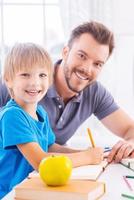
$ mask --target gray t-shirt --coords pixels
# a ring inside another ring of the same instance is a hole
[[[46,95],[40,102],[40,103],[45,109],[48,113],[51,125],[54,132],[56,136],[56,142],[60,144],[65,144],[69,138],[71,138],[79,126],[88,118],[93,114],[100,120],[107,116],[118,109],[120,107],[118,107],[110,93],[98,82],[94,82],[93,84],[85,88],[78,96],[74,97],[65,105],[62,99],[58,94],[55,89],[54,85],[50,87]],[[0,84],[0,107],[4,106],[6,103],[10,98],[8,94],[8,92],[4,84]]]

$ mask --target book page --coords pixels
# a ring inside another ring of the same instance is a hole
[[[104,171],[105,168],[108,164],[109,163],[105,160],[103,161],[98,165],[88,165],[75,168],[73,168],[72,173],[71,179],[85,179],[92,180],[96,180],[100,174]]]
[[[108,164],[109,163],[105,160],[103,160],[100,164],[96,165],[87,165],[79,167],[73,168],[72,172],[71,179],[75,179],[90,180],[96,180],[99,176],[104,170]],[[29,178],[33,177],[37,177],[39,176],[38,172],[35,171],[29,174]]]

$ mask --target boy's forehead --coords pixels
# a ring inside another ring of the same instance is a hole
[[[35,64],[37,65],[25,66],[20,67],[19,71],[31,72],[34,71],[47,71],[48,69],[46,65],[45,65]]]

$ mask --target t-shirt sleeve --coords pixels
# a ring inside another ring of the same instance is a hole
[[[100,120],[109,115],[113,112],[119,109],[119,107],[114,100],[114,99],[110,93],[110,92],[105,89],[100,83],[98,83],[98,87],[97,89],[95,101],[95,105],[96,105],[94,113],[96,117]]]
[[[6,104],[10,98],[10,96],[5,84],[2,82],[1,77],[0,80],[0,107],[3,107],[5,104],[6,106]]]
[[[3,116],[1,120],[2,128],[3,146],[3,148],[16,148],[14,147],[18,144],[21,144],[29,142],[36,142],[37,140],[37,139],[28,121],[25,116],[20,110],[16,109],[12,109],[8,112],[5,112],[5,114],[3,114]]]

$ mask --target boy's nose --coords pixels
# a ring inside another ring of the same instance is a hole
[[[32,76],[30,80],[31,84],[37,85],[41,82],[40,81],[39,77],[35,76],[33,76],[33,78]]]

